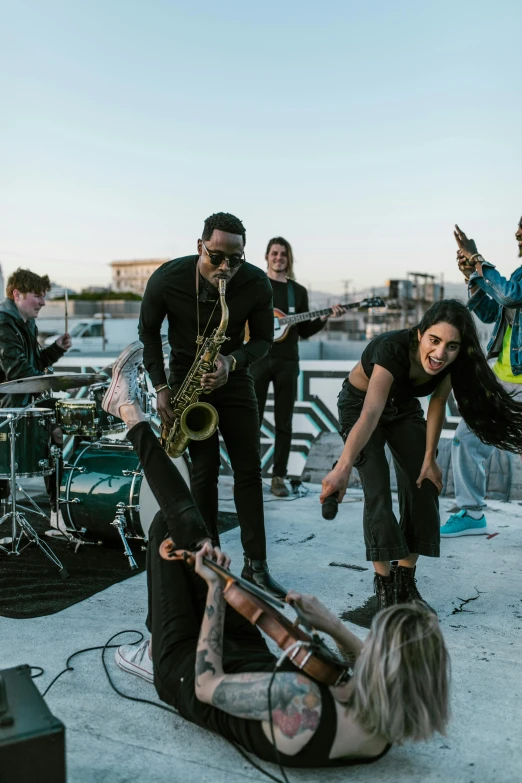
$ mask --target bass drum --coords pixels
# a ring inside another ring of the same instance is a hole
[[[159,506],[140,466],[136,452],[128,441],[102,440],[92,443],[81,443],[79,448],[72,456],[71,462],[64,466],[60,495],[61,510],[68,526],[80,533],[102,540],[121,541],[117,528],[111,525],[118,509],[124,507],[127,525],[126,534],[131,538],[147,540],[150,527]],[[185,458],[171,459],[190,488],[190,475]]]

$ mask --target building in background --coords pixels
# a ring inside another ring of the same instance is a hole
[[[112,270],[112,287],[113,291],[126,292],[132,292],[143,296],[147,282],[152,273],[169,259],[148,259],[146,260],[114,261],[110,263]]]
[[[48,300],[63,299],[66,290],[68,295],[73,295],[77,293],[75,290],[59,284],[51,280],[51,288],[46,295],[46,299]]]

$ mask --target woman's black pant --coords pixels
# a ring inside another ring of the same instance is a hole
[[[275,439],[272,475],[284,478],[287,473],[287,466],[291,448],[293,411],[297,394],[297,384],[299,373],[299,361],[271,357],[270,353],[268,356],[254,363],[250,368],[254,382],[259,412],[259,421],[262,422],[266,403],[269,385],[272,381],[274,389],[274,409]]]
[[[354,464],[360,475],[364,493],[364,534],[367,560],[375,561],[387,561],[405,558],[411,553],[435,557],[439,557],[440,545],[440,521],[437,489],[429,479],[424,480],[419,489],[416,485],[424,459],[426,444],[426,424],[419,401],[413,398],[400,406],[388,400],[375,430]],[[355,389],[346,378],[338,399],[340,431],[344,441],[359,418],[365,399],[365,392]],[[390,448],[396,472],[400,515],[399,523],[393,513],[391,489],[390,471],[385,452],[385,444]]]
[[[164,452],[147,422],[142,422],[129,430],[128,437],[138,455],[142,468],[161,509],[156,515],[150,528],[147,555],[148,610],[147,626],[152,635],[152,650],[155,685],[159,695],[164,701],[178,708],[183,716],[201,725],[209,726],[214,708],[196,700],[194,687],[195,653],[206,600],[207,586],[183,561],[169,562],[159,556],[159,547],[165,536],[172,535],[178,548],[190,548],[207,533],[203,520],[183,479],[175,466]],[[259,671],[259,658],[266,659],[267,669],[273,668],[274,659],[258,629],[227,605],[225,619],[224,644],[224,663],[231,672],[238,666],[245,672],[245,662],[250,656],[258,662],[255,670]]]

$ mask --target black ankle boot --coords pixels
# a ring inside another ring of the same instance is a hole
[[[271,577],[266,560],[259,560],[251,559],[244,555],[244,566],[241,575],[243,578],[255,584],[273,595],[277,598],[283,599],[286,597],[287,591]]]
[[[387,577],[381,575],[375,572],[374,577],[374,590],[377,597],[377,611],[387,608],[396,604],[393,579],[391,576]]]
[[[419,602],[425,605],[432,613],[436,614],[435,610],[422,598],[417,587],[415,576],[416,567],[410,568],[397,565],[395,571],[395,585],[398,603],[405,603],[415,601]]]

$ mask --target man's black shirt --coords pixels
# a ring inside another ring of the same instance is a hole
[[[272,358],[279,358],[298,361],[299,357],[298,346],[299,338],[307,339],[324,328],[325,323],[318,318],[313,320],[296,324],[289,329],[284,340],[273,344],[270,354]],[[273,290],[274,308],[279,309],[287,315],[293,315],[288,310],[288,283],[277,281],[270,279]],[[309,312],[308,293],[304,286],[292,281],[295,301],[295,313]]]
[[[166,383],[160,332],[164,317],[168,317],[168,338],[171,349],[170,366],[171,378],[185,374],[194,360],[196,352],[197,320],[196,275],[198,256],[194,255],[173,260],[164,264],[152,274],[148,282],[141,307],[139,329],[140,338],[144,345],[144,364],[154,386]],[[229,310],[229,320],[226,333],[229,338],[221,347],[221,354],[235,356],[237,369],[245,368],[268,353],[273,339],[273,312],[272,289],[265,271],[245,262],[227,284],[226,299]],[[200,335],[205,328],[214,309],[214,313],[205,333],[205,337],[209,336],[221,321],[221,309],[218,302],[217,307],[208,287],[200,283],[199,310]],[[250,338],[248,343],[244,344],[246,320],[249,324]]]

